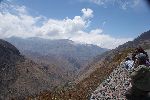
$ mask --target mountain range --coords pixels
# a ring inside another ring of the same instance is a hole
[[[60,100],[70,100],[68,99],[77,100],[86,100],[90,98],[92,94],[103,80],[107,79],[112,71],[117,68],[117,67],[128,54],[132,53],[136,47],[140,45],[145,49],[150,49],[150,31],[148,31],[143,33],[138,37],[132,41],[130,41],[112,50],[105,49],[92,45],[83,44],[79,44],[69,40],[50,40],[39,38],[30,38],[24,39],[16,37],[8,38],[4,40],[0,40],[0,72],[1,70],[0,77],[0,99],[4,100],[17,99],[15,100],[26,99],[33,100],[37,99],[42,100],[50,100],[53,98]]]
[[[35,61],[39,59],[41,60],[43,59],[40,59],[41,56],[47,58],[54,58],[59,59],[58,61],[58,63],[60,59],[65,59],[75,67],[75,69],[78,69],[84,65],[85,65],[89,62],[96,56],[108,50],[108,49],[101,48],[95,45],[89,44],[82,44],[76,43],[70,40],[65,39],[55,40],[44,39],[35,37],[31,38],[27,38],[25,39],[17,37],[12,37],[10,38],[4,39],[11,43],[18,48],[23,55],[27,55],[25,56],[33,59],[37,58],[36,59]],[[50,61],[52,60],[48,60],[47,63]],[[45,60],[44,58],[44,62],[46,62]]]
[[[4,99],[6,100],[11,98],[18,99],[22,99],[31,95],[35,95],[45,91],[52,91],[56,88],[63,86],[74,80],[77,74],[86,67],[87,64],[91,62],[93,57],[104,52],[108,50],[109,49],[104,49],[94,45],[84,44],[79,44],[69,40],[51,40],[39,38],[28,38],[26,39],[15,37],[4,39],[8,41],[8,42],[1,40],[1,55],[0,59],[2,59],[0,63],[1,65],[1,83],[0,87],[2,87],[0,93],[0,99]]]

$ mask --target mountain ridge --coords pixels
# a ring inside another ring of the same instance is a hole
[[[71,78],[67,77],[72,81],[81,70],[84,70],[89,63],[92,62],[93,58],[97,55],[102,53],[108,50],[108,49],[98,47],[98,46],[90,44],[82,44],[76,43],[70,40],[66,39],[52,40],[34,37],[30,38],[25,38],[25,39],[17,37],[10,37],[12,38],[7,38],[5,39],[17,47],[23,55],[41,65],[47,66],[48,70],[51,74],[53,71],[55,75],[59,74],[58,77],[65,76],[70,76]],[[54,70],[50,70],[48,69],[56,69]],[[62,72],[59,71],[61,70]]]
[[[79,44],[67,39],[53,40],[44,39],[40,38],[30,38],[24,39],[16,37],[14,37],[10,38],[4,39],[11,43],[15,45],[21,52],[21,53],[25,55],[26,51],[28,53],[32,52],[34,53],[38,53],[43,56],[49,55],[60,56],[66,58],[64,57],[69,57],[77,59],[81,64],[88,61],[90,59],[95,56],[104,52],[108,50],[108,49],[101,48],[95,45],[85,44]]]

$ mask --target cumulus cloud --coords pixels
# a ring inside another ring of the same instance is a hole
[[[74,34],[79,31],[84,29],[86,27],[87,21],[83,19],[83,18],[79,16],[75,16],[74,19],[71,19],[67,18],[62,20],[58,20],[50,19],[45,23],[38,29],[38,33],[42,33],[44,35],[53,36],[57,36],[55,37],[60,36],[66,37],[70,34]]]
[[[59,20],[48,18],[46,18],[42,16],[37,16],[35,17],[29,14],[25,6],[19,6],[15,5],[8,6],[4,4],[3,6],[1,3],[0,7],[3,8],[4,6],[5,10],[1,11],[0,12],[0,34],[1,38],[5,38],[13,36],[22,37],[24,38],[29,37],[39,37],[53,39],[69,39],[78,42],[83,43],[94,44],[99,46],[102,47],[111,49],[117,47],[117,46],[126,42],[133,39],[129,38],[115,38],[109,35],[103,33],[103,30],[99,28],[98,29],[94,29],[90,31],[89,32],[85,31],[90,25],[90,19],[94,16],[93,14],[93,10],[89,8],[83,8],[81,11],[82,15],[78,16],[76,16],[72,19],[68,18],[64,18],[63,20]],[[40,25],[39,23],[40,21]]]
[[[13,12],[11,13],[7,11],[0,12],[0,35],[2,38],[14,36],[22,36],[27,37],[34,36],[35,34],[35,32],[33,32],[37,29],[36,24],[37,20],[38,22],[39,17],[33,17],[28,15],[24,13],[24,10],[22,13],[22,7],[20,7],[20,11],[18,7],[14,8],[12,8],[11,11],[13,11],[15,9],[16,12]]]

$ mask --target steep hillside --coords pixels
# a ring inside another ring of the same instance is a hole
[[[141,35],[134,40],[132,41],[130,41],[120,46],[113,50],[106,52],[105,53],[101,55],[96,57],[93,63],[89,66],[88,70],[84,71],[86,72],[82,74],[79,78],[78,80],[77,78],[77,84],[80,84],[80,87],[84,87],[85,85],[84,86],[85,82],[87,84],[89,84],[85,87],[89,89],[87,91],[91,89],[91,91],[95,90],[95,89],[102,80],[107,78],[109,76],[110,72],[112,72],[114,68],[116,68],[125,57],[130,53],[132,53],[133,50],[140,45],[141,46],[145,49],[150,49],[150,31],[148,31],[141,34]],[[87,92],[82,96],[90,95],[89,92]],[[81,78],[83,79],[80,79]],[[83,81],[80,81],[81,80]],[[83,90],[84,92],[84,89]]]
[[[110,73],[111,72],[112,72],[114,68],[116,68],[125,57],[130,53],[132,53],[132,52],[136,47],[140,45],[141,46],[145,49],[149,49],[150,43],[150,31],[149,31],[142,33],[139,37],[132,41],[130,41],[120,46],[115,49],[105,53],[101,55],[96,57],[95,60],[88,69],[90,70],[85,71],[85,72],[82,76],[81,74],[82,81],[78,81],[80,82],[78,84],[82,85],[81,86],[81,87],[84,86],[84,83],[88,84],[86,88],[91,88],[91,91],[93,91],[103,79],[105,79]],[[88,93],[84,93],[86,94],[82,94],[85,95],[91,95]],[[107,71],[105,73],[101,72],[103,71]],[[80,76],[79,79],[80,80]],[[100,59],[102,60],[99,60]],[[104,74],[101,74],[102,73]],[[101,77],[103,78],[100,78]]]
[[[105,78],[106,80],[107,78],[110,74],[121,62],[130,52],[131,54],[133,50],[139,45],[143,47],[145,48],[143,49],[150,49],[149,44],[150,46],[150,31],[146,31],[148,32],[145,32],[140,36],[133,41],[128,42],[120,46],[113,50],[106,52],[105,53],[101,55],[96,57],[93,63],[92,63],[84,70],[82,71],[84,72],[79,75],[81,76],[78,76],[77,80],[76,80],[74,85],[72,85],[66,89],[67,88],[62,88],[53,93],[49,92],[44,93],[36,97],[37,98],[42,98],[42,100],[46,100],[52,98],[60,99],[65,100],[71,99],[74,100],[85,100],[90,99],[91,95],[93,92]]]
[[[121,45],[115,49],[106,52],[101,55],[96,56],[95,58],[91,64],[92,65],[86,68],[88,69],[84,71],[86,72],[90,72],[88,71],[92,72],[92,70],[94,70],[98,67],[102,67],[100,66],[95,65],[95,64],[103,62],[109,62],[109,64],[117,62],[121,62],[124,57],[126,57],[128,53],[132,53],[132,52],[136,47],[140,46],[144,48],[145,49],[149,49],[150,47],[150,31],[149,31],[142,33],[142,34],[132,41],[130,41],[122,45]]]
[[[1,94],[6,90],[4,89],[9,88],[6,86],[8,86],[14,82],[15,82],[18,76],[18,70],[17,72],[16,67],[15,65],[18,60],[22,58],[20,55],[20,53],[14,46],[3,40],[0,40],[0,94]]]
[[[34,95],[44,91],[46,90],[51,91],[54,86],[58,86],[62,82],[56,78],[54,81],[54,77],[55,75],[49,73],[48,75],[46,72],[46,70],[44,70],[43,66],[41,66],[37,64],[32,61],[27,59],[20,55],[20,53],[18,49],[9,43],[3,40],[0,40],[0,100],[11,100],[12,98],[20,100],[21,99],[30,95]]]

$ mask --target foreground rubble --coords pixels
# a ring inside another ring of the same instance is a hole
[[[123,69],[123,65],[118,66],[115,70],[114,68],[114,70],[106,80],[102,82],[96,90],[92,93],[91,100],[126,100],[124,95],[127,90],[131,87],[129,75],[128,71],[124,68]]]

